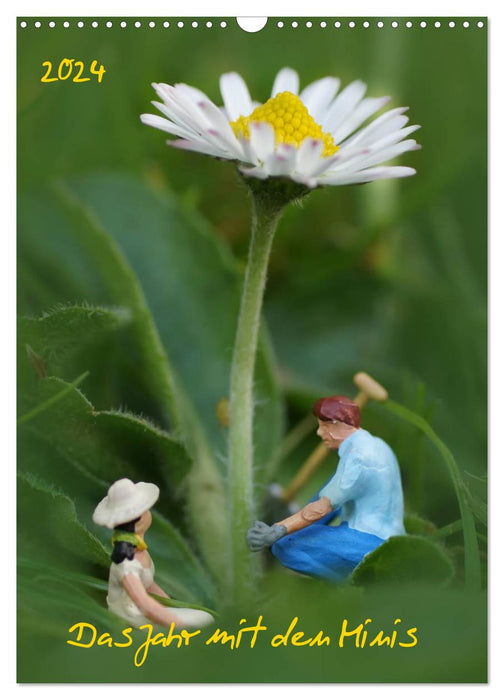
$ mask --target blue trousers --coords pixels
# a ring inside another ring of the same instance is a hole
[[[272,545],[271,550],[274,555],[282,565],[295,571],[315,577],[340,582],[344,581],[361,561],[365,555],[382,544],[384,540],[377,536],[350,528],[346,522],[336,526],[328,525],[340,511],[334,511],[317,522],[291,534],[285,535]]]

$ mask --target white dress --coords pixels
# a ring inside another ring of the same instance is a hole
[[[131,560],[126,558],[119,564],[112,562],[110,568],[107,601],[109,610],[129,622],[132,626],[137,627],[154,623],[146,617],[129,596],[122,583],[122,578],[128,574],[133,574],[139,578],[146,590],[154,583],[154,565],[152,561],[149,567],[144,567],[135,557]],[[173,608],[173,613],[181,622],[176,623],[176,627],[191,627],[198,628],[210,624],[214,619],[212,615],[206,612],[189,608]]]

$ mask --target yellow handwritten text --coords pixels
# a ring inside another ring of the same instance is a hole
[[[159,645],[166,647],[173,645],[178,647],[189,645],[191,639],[200,634],[201,630],[190,632],[184,629],[180,630],[178,634],[174,632],[175,624],[172,623],[167,634],[161,633],[153,634],[153,625],[149,624],[142,625],[139,630],[147,630],[147,637],[135,652],[134,659],[135,666],[140,667],[146,660],[150,647]],[[111,647],[129,647],[133,643],[131,627],[123,629],[121,633],[125,641],[114,641],[113,637],[107,632],[103,633],[99,636],[95,626],[86,622],[78,622],[68,629],[68,633],[76,633],[76,639],[68,639],[67,644],[83,648],[90,648],[95,645]]]
[[[333,646],[341,648],[348,645],[360,650],[365,647],[390,648],[397,646],[407,648],[415,647],[418,643],[418,627],[409,627],[398,617],[386,629],[378,629],[371,617],[351,623],[346,617],[342,622],[333,643],[330,636],[322,630],[315,632],[306,632],[297,616],[293,618],[284,630],[279,633],[273,633],[264,622],[263,616],[259,615],[256,622],[247,622],[246,618],[240,619],[238,627],[231,631],[218,627],[207,632],[207,636],[201,639],[207,645],[220,645],[230,650],[236,650],[243,646],[254,649],[260,636],[272,648]],[[161,632],[151,624],[144,624],[134,631],[132,627],[127,627],[122,630],[119,637],[115,638],[108,632],[99,633],[93,624],[86,622],[77,622],[68,629],[70,638],[66,640],[69,645],[85,649],[95,646],[105,648],[126,648],[136,644],[132,650],[134,665],[140,668],[146,661],[152,647],[166,648],[170,647],[178,649],[189,646],[194,638],[202,634],[202,630],[175,629],[175,623]],[[137,635],[142,633],[143,637],[137,641]]]
[[[42,68],[46,67],[45,73],[41,78],[41,82],[46,83],[50,83],[58,81],[65,81],[72,77],[72,82],[77,83],[81,83],[91,81],[92,77],[96,77],[98,83],[101,83],[106,70],[103,65],[98,66],[98,60],[93,60],[89,68],[89,76],[85,71],[85,66],[83,61],[67,58],[63,58],[55,69],[53,75],[53,65],[51,61],[47,60],[42,63]]]
[[[279,634],[274,636],[271,641],[271,646],[276,647],[282,646],[287,646],[289,643],[294,646],[317,646],[330,645],[330,638],[321,631],[318,632],[313,638],[311,637],[304,639],[305,633],[301,631],[293,632],[300,618],[296,617],[291,622],[286,634]]]
[[[405,633],[413,640],[409,643],[399,642],[399,646],[404,647],[415,647],[418,642],[418,640],[415,633],[419,630],[415,627],[410,629]]]
[[[250,643],[250,648],[254,648],[257,638],[259,632],[267,630],[267,627],[261,625],[263,618],[261,614],[258,619],[257,623],[253,626],[240,628],[236,634],[230,634],[227,632],[218,628],[206,642],[206,645],[220,643],[223,645],[229,642],[230,648],[232,649],[239,648],[241,643],[243,633],[248,632],[252,632]],[[246,622],[246,619],[240,619],[240,625]]]
[[[68,632],[71,633],[76,632],[76,640],[67,640],[67,643],[78,647],[89,648],[95,644],[97,636],[97,631],[93,624],[85,622],[78,622],[69,628]],[[110,634],[104,633],[98,637],[97,643],[99,646],[106,645],[110,647],[113,645],[117,647],[126,647],[131,645],[133,640],[131,636],[132,628],[129,627],[122,630],[122,634],[126,639],[128,641],[122,643],[118,642],[113,643],[113,640]],[[91,637],[83,641],[84,631],[86,630],[91,633]]]
[[[363,648],[367,645],[371,647],[376,645],[380,647],[385,645],[393,649],[396,642],[398,633],[398,629],[393,629],[391,635],[385,635],[383,630],[379,630],[377,634],[373,635],[368,635],[368,630],[364,628],[373,621],[370,617],[352,629],[349,629],[349,621],[345,618],[343,621],[338,643],[339,647],[344,647],[346,640],[352,637],[356,648]],[[407,642],[398,642],[399,646],[404,647],[413,647],[417,644],[418,640],[415,634],[418,628],[414,627],[407,630],[406,635],[413,641]],[[394,626],[402,622],[401,618],[396,618],[394,622]]]
[[[190,631],[183,629],[178,633],[174,634],[175,623],[171,623],[168,634],[158,633],[153,636],[153,626],[149,624],[143,625],[138,628],[141,630],[146,629],[148,635],[146,641],[138,648],[134,658],[135,666],[139,667],[145,662],[150,646],[162,645],[164,647],[169,647],[174,641],[178,649],[182,646],[188,646],[192,638],[200,634],[202,630]]]

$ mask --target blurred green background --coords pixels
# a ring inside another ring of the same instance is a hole
[[[36,29],[32,17],[18,33],[18,314],[35,318],[63,304],[129,305],[111,292],[100,269],[99,255],[91,266],[74,231],[86,225],[67,214],[75,195],[120,245],[140,281],[173,366],[197,408],[221,463],[226,435],[215,419],[214,405],[226,392],[240,273],[244,268],[250,228],[248,195],[232,164],[167,148],[163,133],[141,125],[139,114],[154,111],[152,82],[184,82],[199,87],[220,105],[218,78],[223,71],[238,71],[245,79],[255,100],[266,101],[276,72],[286,64],[298,70],[302,85],[325,75],[338,75],[344,85],[358,78],[367,83],[369,96],[391,95],[390,107],[409,106],[410,121],[423,128],[415,135],[423,150],[404,155],[399,162],[418,169],[414,178],[314,191],[299,207],[290,207],[282,218],[273,249],[265,306],[268,337],[264,339],[257,384],[260,420],[258,477],[260,489],[272,477],[285,484],[317,443],[311,432],[276,469],[273,457],[283,434],[305,417],[314,398],[327,393],[353,393],[352,374],[365,369],[388,388],[391,396],[426,417],[453,452],[472,496],[481,504],[486,498],[487,33],[474,18],[435,28],[432,17],[424,28],[412,17],[413,27],[384,25],[335,28],[331,18],[315,18],[312,27],[277,27],[274,19],[258,34],[245,33],[229,18],[225,29],[216,18],[199,18],[195,29],[190,18],[171,19],[169,29],[141,17],[142,27],[119,27],[119,18],[99,18],[99,26],[78,28],[74,18]],[[446,544],[457,573],[453,589],[369,594],[344,593],[327,618],[337,625],[343,610],[356,615],[385,614],[397,602],[425,633],[422,643],[398,664],[397,651],[367,653],[364,671],[350,651],[332,650],[342,667],[333,669],[324,650],[304,651],[303,664],[291,673],[289,652],[245,654],[200,654],[184,650],[187,669],[170,650],[170,673],[160,652],[140,680],[281,681],[483,681],[485,677],[485,605],[478,595],[468,599],[460,587],[461,538],[456,534]],[[66,353],[46,339],[36,348],[50,373],[68,382],[89,370],[81,389],[97,411],[120,408],[169,427],[125,320],[120,315],[102,320],[106,332],[77,339]],[[75,650],[64,643],[66,628],[79,618],[79,599],[68,593],[68,616],[47,626],[53,610],[50,596],[38,607],[32,592],[20,595],[20,681],[136,680],[138,672],[119,654]],[[398,454],[403,474],[407,510],[441,527],[460,518],[453,490],[439,458],[415,431],[372,404],[365,412],[364,426],[387,440]],[[96,538],[107,539],[89,520],[93,505],[103,494],[109,475],[77,469],[71,476],[51,451],[44,463],[42,431],[61,450],[61,437],[48,416],[46,426],[20,431],[20,472],[32,479],[22,509],[27,527],[20,527],[20,554],[26,549],[47,563],[42,547],[29,546],[32,491],[50,486],[74,501],[78,518]],[[116,467],[170,486],[179,482],[162,467],[168,451],[172,460],[178,447],[136,442],[127,429],[108,426],[95,447],[98,461],[102,444],[123,446]],[[317,582],[302,582],[273,570],[264,590],[283,603],[270,613],[282,621],[304,607],[313,629],[322,614],[312,600],[332,600],[336,594]],[[95,59],[107,69],[102,81],[41,83],[44,60],[57,66],[62,58],[76,58],[87,66]],[[197,584],[196,561],[179,593],[214,604],[211,582]],[[181,503],[168,495],[161,510],[187,538]],[[327,463],[299,499],[308,498],[335,468]],[[89,617],[99,610],[102,592],[83,603]],[[175,245],[163,224],[168,221],[178,237]],[[283,593],[288,589],[294,602],[289,609]],[[479,529],[484,531],[484,507],[480,507]],[[94,565],[105,566],[100,552]],[[141,462],[150,448],[148,466]]]

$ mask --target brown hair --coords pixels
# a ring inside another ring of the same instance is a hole
[[[356,428],[360,428],[360,410],[358,404],[345,396],[333,396],[318,399],[314,405],[312,410],[314,415],[320,420],[329,422],[338,421]]]

